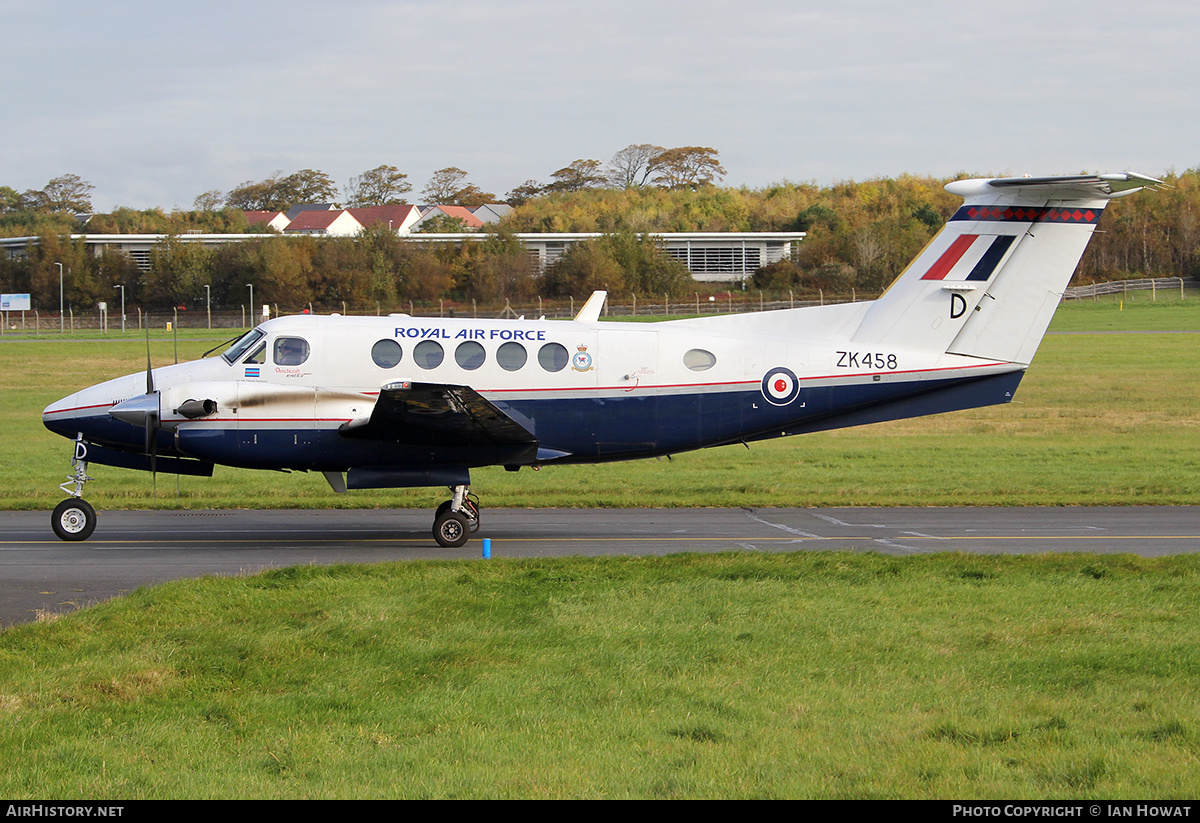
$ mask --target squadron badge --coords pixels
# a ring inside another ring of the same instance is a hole
[[[582,344],[577,347],[577,353],[573,356],[571,361],[573,370],[581,372],[585,372],[591,370],[593,366],[592,356],[587,351],[587,346]]]

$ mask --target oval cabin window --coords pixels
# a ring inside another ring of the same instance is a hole
[[[371,352],[373,362],[382,368],[393,368],[401,362],[403,354],[401,347],[395,340],[383,339],[373,345]]]
[[[509,341],[502,344],[497,351],[496,359],[500,366],[507,371],[516,371],[522,368],[527,361],[527,353],[524,347],[519,343]]]
[[[538,360],[541,367],[547,371],[557,372],[565,368],[569,361],[569,356],[565,347],[558,343],[552,342],[544,345],[539,349]]]
[[[421,369],[433,369],[440,365],[444,358],[444,350],[438,342],[431,340],[423,340],[416,345],[413,351],[413,359]]]
[[[466,370],[474,370],[482,366],[486,359],[485,351],[482,345],[474,341],[465,341],[458,346],[455,351],[455,359],[459,366]]]
[[[683,360],[685,366],[692,371],[704,371],[713,367],[716,362],[716,357],[710,352],[700,349],[692,349],[685,353]]]

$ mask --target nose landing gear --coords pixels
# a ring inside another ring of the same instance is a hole
[[[73,470],[66,483],[60,484],[60,489],[72,496],[56,505],[50,522],[56,535],[61,539],[67,541],[82,541],[90,537],[96,527],[97,516],[93,507],[82,498],[83,484],[92,479],[86,474],[87,462],[87,447],[81,432],[74,442],[74,450],[71,462]]]

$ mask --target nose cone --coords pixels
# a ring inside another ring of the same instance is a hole
[[[93,399],[83,397],[87,392],[77,392],[48,405],[42,412],[43,425],[51,431],[65,437],[74,438],[78,432],[82,431],[89,417],[99,414],[107,415],[107,409],[111,403],[98,403]]]
[[[92,442],[122,443],[127,440],[131,443],[141,442],[140,429],[130,427],[125,422],[116,420],[110,415],[109,410],[122,401],[141,396],[144,391],[144,376],[140,382],[136,374],[86,388],[50,404],[43,410],[42,417],[44,426],[51,431],[62,436],[73,439],[79,433]]]

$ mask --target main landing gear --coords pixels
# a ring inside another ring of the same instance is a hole
[[[451,487],[454,496],[440,505],[436,511],[433,532],[434,538],[439,545],[446,548],[456,548],[464,545],[470,535],[478,531],[480,524],[480,511],[477,497],[469,492],[469,487],[464,485]]]
[[[61,490],[72,496],[61,502],[56,506],[52,515],[51,524],[56,535],[61,539],[67,541],[85,541],[94,531],[97,520],[96,512],[91,505],[82,499],[83,484],[92,479],[86,473],[87,448],[80,433],[76,439],[71,465],[73,470],[66,483],[60,485]]]

